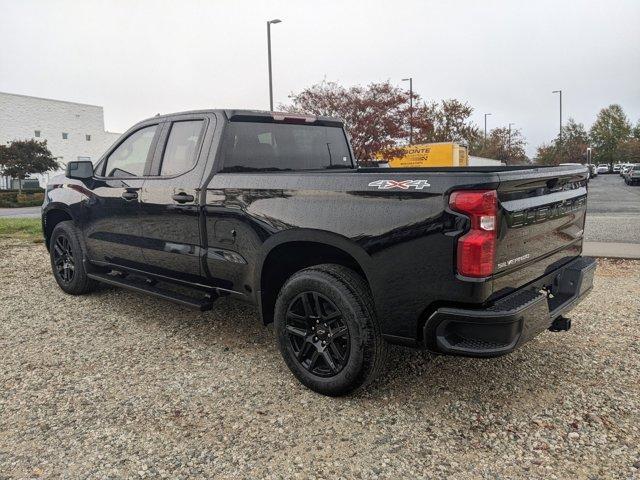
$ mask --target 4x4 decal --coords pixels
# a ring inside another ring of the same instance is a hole
[[[407,190],[412,188],[417,190],[425,188],[430,186],[428,180],[406,180],[402,181],[388,180],[378,180],[369,183],[368,186],[371,187],[376,187],[382,190],[396,189]]]

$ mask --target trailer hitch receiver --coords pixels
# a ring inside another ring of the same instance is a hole
[[[571,319],[567,318],[563,316],[560,316],[554,320],[552,324],[548,329],[553,332],[568,331],[571,327]]]

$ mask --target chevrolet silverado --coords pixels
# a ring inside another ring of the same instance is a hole
[[[47,187],[41,218],[54,276],[61,289],[74,296],[91,292],[100,283],[127,288],[202,310],[210,309],[218,297],[229,296],[255,304],[264,324],[274,322],[275,336],[285,363],[301,383],[318,392],[333,396],[346,394],[369,383],[383,367],[388,344],[399,344],[451,355],[491,357],[507,354],[545,330],[568,330],[571,322],[564,315],[592,289],[595,260],[581,256],[586,209],[588,170],[583,166],[546,167],[518,166],[446,168],[358,168],[342,122],[334,118],[235,110],[205,110],[152,117],[130,128],[94,165],[88,161],[69,161],[65,174],[53,179]]]

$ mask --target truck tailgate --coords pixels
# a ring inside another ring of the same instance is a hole
[[[587,203],[587,169],[583,167],[559,167],[515,172],[501,172],[498,193],[500,205],[500,224],[498,241],[496,249],[496,262],[493,291],[497,294],[517,288],[561,266],[581,254]]]

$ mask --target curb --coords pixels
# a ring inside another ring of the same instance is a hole
[[[626,243],[591,242],[584,242],[582,254],[585,256],[604,258],[610,258],[625,259],[640,260],[640,244]]]

